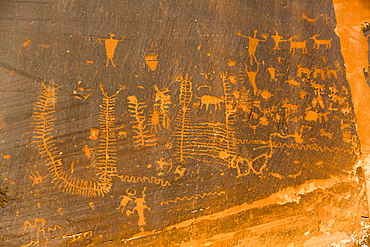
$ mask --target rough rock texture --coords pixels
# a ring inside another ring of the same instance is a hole
[[[358,54],[367,55],[367,41],[361,26],[366,16],[349,23],[343,11],[349,6],[347,1],[256,0],[190,1],[4,1],[0,2],[0,78],[1,82],[0,99],[0,241],[3,246],[310,246],[352,246],[360,243],[368,215],[366,199],[367,153],[367,86],[363,68],[368,68],[368,61],[347,58],[358,53],[350,46],[359,47]],[[363,62],[360,70],[354,60]]]

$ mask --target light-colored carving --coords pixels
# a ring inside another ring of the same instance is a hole
[[[104,40],[105,44],[106,53],[107,59],[106,63],[106,67],[108,67],[110,61],[113,67],[115,67],[115,65],[113,61],[115,50],[119,41],[123,41],[125,37],[123,36],[122,35],[122,40],[113,39],[114,36],[115,38],[115,35],[111,33],[109,39],[97,39],[96,42],[101,41],[99,40]]]
[[[135,145],[135,147],[139,147],[154,146],[157,144],[157,140],[154,136],[154,135],[149,134],[149,130],[147,130],[147,127],[145,123],[146,119],[145,115],[144,114],[144,108],[146,108],[147,107],[144,102],[139,102],[136,96],[132,95],[127,97],[128,101],[129,99],[128,106],[128,111],[130,112],[130,116],[134,118],[135,120],[130,122],[134,124],[132,127],[135,134],[135,136],[133,136]]]
[[[283,37],[279,35],[277,31],[275,31],[275,35],[270,36],[274,39],[275,43],[275,44],[274,48],[271,49],[281,50],[279,46],[280,42],[285,42],[290,40],[286,39],[288,40],[283,40]],[[278,62],[280,63],[279,60]]]
[[[158,160],[154,162],[159,166],[155,169],[158,170],[162,171],[160,172],[165,172],[167,173],[171,171],[172,170],[172,166],[173,166],[172,162],[169,163],[165,161],[163,157],[162,157]]]
[[[248,68],[247,64],[245,63],[244,62],[245,68],[245,72],[248,76],[250,82],[253,88],[253,94],[256,95],[257,95],[258,89],[256,83],[256,76],[258,72],[259,68],[259,63],[257,63],[256,67],[256,71],[250,71]]]
[[[288,99],[284,99],[282,102],[283,104],[281,105],[282,107],[287,109],[289,113],[290,112],[292,111],[296,112],[299,106],[297,105],[295,105],[288,103],[289,101]]]
[[[33,224],[29,221],[24,221],[23,228],[24,232],[25,231],[29,228],[31,229],[33,228],[37,228],[36,235],[36,241],[32,241],[28,244],[24,245],[21,246],[30,246],[41,243],[40,242],[40,240],[39,235],[41,231],[44,241],[48,242],[49,240],[47,237],[45,232],[45,228],[46,220],[42,218],[35,218],[37,219],[33,219]]]
[[[132,201],[133,201],[133,198],[136,194],[136,190],[134,189],[129,188],[125,190],[127,195],[120,196],[121,199],[120,204],[116,209],[121,210],[121,213],[125,213],[125,209],[128,204]]]
[[[158,54],[152,53],[147,53],[145,56],[145,62],[148,66],[151,71],[155,71],[157,69],[158,61]]]
[[[327,78],[332,78],[332,76],[337,79],[338,78],[337,71],[339,70],[330,69],[330,66],[326,66],[328,67],[325,67]]]
[[[97,174],[99,177],[99,181],[87,181],[73,177],[65,172],[62,161],[60,157],[61,152],[58,149],[55,143],[53,133],[56,118],[54,116],[56,101],[56,90],[60,87],[55,87],[52,80],[49,86],[42,84],[43,90],[41,95],[35,104],[33,117],[35,121],[34,126],[33,138],[35,139],[36,148],[44,160],[52,178],[52,182],[58,184],[60,189],[68,193],[85,195],[90,196],[103,196],[111,189],[111,176],[116,173],[115,162],[115,155],[114,113],[115,99],[117,95],[123,88],[122,86],[114,95],[110,96],[106,95],[102,87],[103,100],[100,111],[99,141]]]
[[[310,39],[314,40],[313,50],[314,49],[319,49],[320,47],[320,45],[325,45],[326,50],[327,49],[331,49],[331,44],[332,38],[328,40],[321,40],[316,38],[320,36],[319,34],[315,34],[315,35],[309,38]]]
[[[317,21],[318,19],[319,18],[312,19],[314,18],[310,18],[307,16],[308,15],[304,13],[304,15],[303,13],[301,19],[307,20],[308,22],[313,23]]]
[[[32,180],[32,187],[36,184],[41,184],[44,178],[45,178],[50,174],[45,175],[47,176],[41,177],[41,176],[38,172],[37,170],[36,173],[31,172],[31,176],[28,177]]]
[[[121,179],[121,181],[125,182],[136,183],[152,183],[163,186],[169,186],[171,182],[167,181],[152,176],[150,177],[144,176],[138,177],[140,176],[122,175],[117,175],[117,177]]]
[[[145,186],[142,192],[142,197],[136,197],[134,201],[134,202],[136,205],[132,211],[128,210],[126,211],[126,215],[129,216],[130,216],[136,211],[138,215],[138,223],[137,223],[140,228],[141,231],[144,231],[143,227],[146,225],[145,217],[144,212],[145,210],[150,211],[151,209],[146,205],[145,204],[145,192],[146,188]]]
[[[330,132],[326,132],[325,129],[320,129],[320,134],[321,136],[325,136],[330,139],[332,139],[334,133]]]
[[[260,90],[258,93],[263,99],[268,100],[273,96],[274,96],[274,95],[267,91],[267,89],[263,90]]]
[[[176,120],[176,131],[174,132],[175,140],[175,144],[176,146],[175,151],[179,158],[180,162],[184,162],[185,152],[184,145],[186,145],[187,141],[185,137],[187,132],[188,125],[191,123],[189,115],[189,110],[190,110],[189,106],[192,101],[193,94],[192,90],[193,84],[190,79],[187,73],[185,77],[179,76],[176,79],[177,82],[180,82],[180,88],[179,103],[181,107],[178,113]]]
[[[117,174],[117,170],[116,165],[117,157],[115,127],[115,105],[117,96],[121,90],[125,89],[124,85],[112,95],[107,95],[102,84],[99,85],[103,98],[102,102],[100,106],[99,130],[99,147],[97,153],[97,158],[96,175],[98,175],[100,180],[102,184],[106,184],[111,186],[112,175]]]
[[[328,14],[320,14],[320,16],[324,16],[325,18],[325,25],[329,25],[329,20],[330,18]]]
[[[218,98],[214,96],[208,95],[203,95],[200,97],[199,97],[194,94],[195,97],[199,99],[200,99],[200,110],[205,104],[205,108],[208,112],[209,106],[210,105],[214,105],[215,109],[221,109],[221,105],[219,104],[223,103],[223,99]]]
[[[278,79],[276,77],[276,71],[277,69],[272,67],[272,65],[269,65],[271,66],[266,69],[269,73],[270,77],[270,81],[277,81]]]
[[[247,113],[250,113],[252,109],[253,106],[251,98],[248,89],[247,91],[245,87],[242,87],[240,91],[233,91],[234,98],[236,99],[237,107]]]
[[[285,82],[293,86],[301,86],[302,83],[300,83],[294,80],[292,76],[288,76],[288,80],[285,80]]]
[[[320,75],[320,79],[323,80],[327,79],[326,78],[326,71],[323,69],[316,68],[319,66],[314,66],[313,69],[313,77],[315,78],[319,77],[317,76]]]
[[[302,54],[307,54],[308,52],[308,51],[306,47],[306,40],[302,41],[293,41],[293,39],[298,39],[298,37],[296,34],[288,39],[290,42],[290,48],[289,53],[295,54],[297,49],[301,49]]]
[[[166,205],[170,203],[178,203],[180,201],[188,200],[186,201],[195,200],[200,198],[204,199],[203,198],[210,196],[212,196],[219,195],[217,196],[223,195],[226,193],[223,191],[220,192],[207,192],[188,197],[189,196],[180,197],[176,197],[176,198],[172,200],[164,201],[160,202],[160,204],[161,206]]]
[[[306,73],[306,76],[309,80],[311,75],[311,70],[307,68],[301,66],[304,64],[300,64],[296,66],[298,67],[298,69],[297,73],[297,77],[302,77],[304,73],[305,75]]]
[[[265,39],[258,39],[256,38],[258,30],[254,30],[254,32],[253,37],[249,37],[244,35],[239,31],[235,32],[235,34],[244,38],[247,38],[249,41],[248,48],[250,63],[251,66],[253,64],[253,60],[256,63],[258,63],[255,53],[257,49],[259,42],[265,42],[268,36],[267,34],[262,34],[261,36]]]
[[[166,129],[170,130],[171,120],[169,116],[169,110],[170,106],[172,103],[171,99],[171,95],[166,94],[170,92],[168,88],[167,89],[166,87],[164,91],[159,90],[159,88],[155,85],[154,84],[155,91],[156,89],[155,97],[155,101],[154,106],[158,112],[161,122],[162,127],[166,128]]]

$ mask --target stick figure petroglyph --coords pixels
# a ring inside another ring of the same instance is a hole
[[[265,42],[268,36],[267,34],[262,34],[261,36],[265,39],[258,39],[256,38],[258,30],[254,30],[254,32],[253,37],[249,37],[244,35],[239,31],[235,32],[235,34],[244,38],[246,38],[249,40],[248,49],[250,60],[250,64],[252,65],[254,59],[254,62],[258,63],[256,58],[255,53],[257,49],[259,42]]]
[[[115,37],[115,36],[116,35],[111,33],[109,39],[97,39],[96,41],[104,40],[105,42],[106,55],[107,57],[106,67],[108,67],[109,61],[111,61],[113,67],[115,67],[115,65],[113,61],[113,57],[114,57],[115,50],[119,41],[123,41],[125,37],[123,36],[122,35],[122,40],[114,39],[112,38]]]

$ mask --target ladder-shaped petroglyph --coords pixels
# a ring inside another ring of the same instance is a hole
[[[185,162],[185,157],[187,153],[184,147],[189,141],[184,138],[191,123],[190,112],[190,105],[192,101],[193,96],[192,87],[193,89],[193,84],[187,73],[184,79],[184,77],[180,75],[175,80],[180,83],[180,89],[179,102],[180,108],[177,115],[176,119],[176,123],[175,130],[173,134],[175,138],[175,153],[180,162]]]
[[[114,125],[115,118],[114,115],[115,100],[117,95],[123,88],[122,86],[113,96],[108,96],[104,91],[102,86],[100,86],[103,96],[103,101],[101,105],[100,114],[98,160],[97,173],[99,180],[88,181],[74,177],[67,173],[63,167],[63,161],[61,158],[61,153],[58,149],[53,134],[56,119],[55,114],[57,95],[56,90],[60,87],[55,87],[53,81],[48,85],[42,84],[43,90],[34,107],[33,119],[34,119],[33,143],[36,144],[36,148],[46,164],[48,170],[53,182],[64,192],[89,196],[103,196],[108,193],[112,185],[111,176],[116,173]]]
[[[135,119],[129,123],[135,124],[132,127],[135,134],[133,137],[135,145],[135,147],[145,147],[154,146],[157,144],[157,140],[153,135],[149,133],[150,131],[151,130],[147,129],[146,122],[146,118],[144,110],[147,107],[144,102],[139,102],[136,96],[132,95],[127,97],[128,101],[128,110],[130,114],[131,117]]]
[[[222,159],[220,160],[220,153],[230,155],[236,154],[233,150],[235,147],[233,139],[234,137],[234,131],[233,126],[235,119],[236,109],[234,109],[234,96],[229,86],[229,81],[226,75],[222,73],[221,76],[223,81],[224,91],[225,114],[226,123],[215,122],[194,122],[190,121],[189,106],[191,102],[193,94],[192,89],[192,83],[188,77],[180,79],[180,97],[179,99],[181,107],[176,120],[176,130],[174,134],[175,140],[177,158],[182,162],[186,158],[200,159],[201,156],[207,162],[209,157],[219,160],[218,162],[225,163]]]

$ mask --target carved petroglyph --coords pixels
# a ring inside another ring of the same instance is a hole
[[[317,78],[319,75],[321,80],[325,80],[326,78],[326,71],[323,69],[316,68],[319,66],[314,66],[313,69],[313,77],[316,78]]]
[[[129,99],[128,106],[128,113],[129,111],[131,117],[135,119],[135,120],[130,122],[134,124],[133,127],[132,125],[133,131],[136,135],[133,136],[135,145],[135,147],[141,147],[154,146],[157,144],[157,140],[154,136],[154,135],[149,134],[149,130],[147,128],[146,123],[145,125],[146,119],[144,109],[145,108],[147,107],[144,102],[139,102],[136,96],[132,95],[127,97],[128,101]]]
[[[138,221],[137,223],[140,228],[141,231],[144,231],[143,227],[146,225],[145,214],[144,215],[145,210],[150,211],[151,209],[146,205],[144,204],[146,203],[145,198],[145,192],[146,188],[145,186],[142,192],[142,197],[132,197],[134,198],[134,202],[133,203],[137,205],[132,209],[134,210],[127,210],[126,213],[127,216],[130,216],[135,213],[136,210],[138,217]]]
[[[302,41],[293,41],[293,39],[298,39],[298,37],[299,36],[295,35],[288,39],[290,42],[290,48],[289,53],[295,54],[297,49],[301,49],[302,54],[307,54],[308,52],[307,48],[306,47],[306,40]]]
[[[328,67],[325,67],[327,78],[332,78],[333,76],[336,80],[338,77],[337,71],[339,70],[330,69],[330,66],[326,66]]]
[[[279,46],[280,43],[283,42],[290,41],[287,39],[288,40],[283,40],[283,37],[279,35],[277,31],[275,31],[275,35],[270,36],[274,39],[275,45],[272,49],[281,50],[281,48]],[[278,62],[280,63],[279,60]]]
[[[158,61],[158,54],[154,53],[147,53],[145,56],[145,62],[148,66],[151,71],[155,71],[157,69]]]
[[[104,40],[105,44],[106,53],[107,59],[106,63],[106,67],[108,67],[110,61],[113,67],[115,67],[115,65],[113,61],[115,50],[117,46],[119,41],[123,41],[125,37],[123,36],[122,35],[122,40],[119,40],[112,38],[116,36],[115,35],[111,33],[109,39],[97,39],[96,42],[101,41],[99,40]]]
[[[301,86],[302,83],[300,83],[294,80],[295,79],[291,76],[288,76],[288,80],[284,81],[287,83],[293,86]]]
[[[277,69],[272,67],[272,65],[270,65],[270,67],[266,69],[269,72],[270,76],[270,81],[277,81],[279,80],[275,77],[278,76],[284,76],[284,74],[278,74],[276,73]]]
[[[38,245],[41,243],[47,243],[49,240],[46,234],[45,228],[46,220],[42,218],[35,218],[37,219],[32,219],[33,223],[32,225],[31,221],[24,221],[23,226],[23,230],[26,231],[29,229],[37,228],[36,233],[36,241],[32,241],[29,243],[24,245],[20,245],[23,247],[28,246]],[[61,227],[57,225],[53,226],[55,227],[49,228],[46,230],[53,231],[57,230],[57,228],[61,229]],[[40,233],[42,234],[40,237]]]
[[[331,44],[332,38],[328,40],[324,40],[318,39],[316,38],[320,36],[319,34],[315,34],[314,36],[310,37],[310,39],[314,40],[314,44],[312,49],[319,49],[321,45],[325,45],[326,50],[327,49],[331,49]]]
[[[166,205],[170,203],[177,203],[181,201],[185,201],[195,200],[200,198],[204,199],[203,198],[210,196],[213,196],[218,195],[218,196],[226,194],[224,191],[220,191],[222,192],[206,192],[201,194],[197,194],[193,196],[190,196],[178,197],[172,200],[164,201],[160,202],[160,205]]]
[[[307,16],[308,15],[304,13],[304,15],[303,13],[301,19],[307,20],[308,22],[313,23],[317,21],[318,19],[319,18],[312,19],[314,18],[310,18]]]
[[[164,91],[159,90],[159,88],[155,85],[154,84],[155,91],[156,89],[155,98],[155,102],[154,104],[155,110],[152,112],[157,111],[158,113],[158,119],[160,119],[160,123],[162,127],[168,130],[170,130],[171,120],[169,116],[169,109],[172,103],[171,99],[171,95],[167,94],[171,91],[167,88],[166,87]]]
[[[100,108],[99,129],[99,141],[97,169],[97,174],[100,178],[96,181],[87,181],[79,179],[67,174],[62,166],[63,162],[60,157],[61,153],[58,149],[55,142],[53,134],[56,119],[54,115],[56,103],[56,90],[60,87],[55,87],[52,82],[48,85],[42,84],[43,90],[39,98],[35,104],[33,116],[34,124],[33,138],[35,139],[36,148],[44,160],[52,178],[52,182],[58,184],[59,188],[68,193],[85,195],[90,196],[103,196],[110,190],[111,186],[112,175],[116,174],[116,169],[115,164],[116,160],[114,124],[115,119],[114,114],[115,99],[118,94],[123,88],[122,86],[113,96],[108,96],[101,85],[100,87],[103,97],[103,101]]]
[[[46,176],[42,177],[41,176],[38,172],[37,170],[36,173],[31,172],[31,176],[28,177],[32,180],[32,187],[36,184],[41,184],[44,178],[48,177],[49,175],[48,173]]]
[[[125,209],[128,204],[132,201],[133,201],[133,197],[136,195],[136,191],[137,190],[128,188],[127,190],[126,188],[126,193],[127,195],[120,196],[121,199],[119,207],[116,209],[121,210],[121,213],[125,213]]]
[[[255,54],[259,43],[261,40],[261,42],[265,42],[268,36],[267,34],[262,34],[261,36],[265,39],[258,39],[256,38],[258,31],[259,30],[254,30],[254,32],[253,37],[249,37],[242,34],[241,31],[239,31],[235,32],[235,34],[244,38],[246,38],[249,40],[248,47],[249,57],[250,61],[250,65],[254,64],[253,63],[253,62],[258,63],[257,59]]]
[[[302,77],[303,75],[304,73],[308,79],[310,79],[311,73],[312,71],[309,69],[304,67],[300,67],[304,64],[300,64],[296,66],[298,67],[298,69],[297,73],[297,77]]]
[[[245,63],[244,62],[245,68],[245,73],[248,75],[249,81],[251,84],[253,88],[253,94],[256,95],[257,95],[258,89],[256,83],[256,76],[258,72],[259,68],[259,64],[257,62],[256,66],[256,70],[254,71],[252,71],[248,69],[248,65]]]

